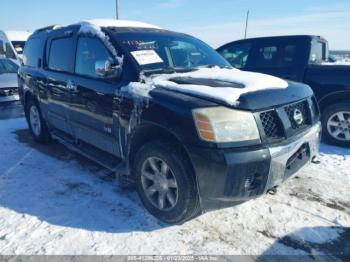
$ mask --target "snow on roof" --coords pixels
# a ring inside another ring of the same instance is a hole
[[[135,21],[124,20],[104,19],[91,19],[93,20],[82,21],[100,27],[127,27],[146,28],[161,29],[160,27],[146,23]]]
[[[21,31],[6,31],[7,38],[11,41],[27,41],[27,40],[32,33],[31,32]]]

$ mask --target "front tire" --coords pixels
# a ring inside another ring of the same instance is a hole
[[[323,111],[322,118],[322,122],[324,134],[324,139],[329,143],[334,145],[346,147],[350,147],[350,103],[338,103],[340,104],[335,104],[328,107]]]
[[[50,139],[50,135],[45,121],[42,116],[42,114],[37,102],[32,99],[30,99],[27,104],[25,108],[25,113],[28,125],[31,133],[35,141],[39,143],[47,143]]]
[[[175,146],[171,146],[164,141],[153,141],[143,146],[136,155],[134,167],[134,173],[136,181],[137,189],[139,196],[145,207],[153,216],[162,221],[169,224],[174,224],[183,223],[195,215],[198,211],[198,197],[195,180],[193,175],[180,154],[174,150]]]

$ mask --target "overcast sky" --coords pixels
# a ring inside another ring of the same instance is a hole
[[[344,0],[245,0],[121,0],[120,12],[122,19],[140,20],[158,25],[164,28],[192,34],[204,40],[213,46],[217,47],[227,42],[240,39],[244,36],[244,27],[246,11],[250,9],[250,21],[248,33],[248,37],[294,34],[309,34],[322,35],[329,40],[331,49],[337,49],[350,50],[350,0]],[[4,0],[1,4],[0,30],[31,30],[53,24],[67,24],[91,18],[113,18],[115,14],[115,0],[58,0],[54,1],[42,0],[18,0],[14,1]]]

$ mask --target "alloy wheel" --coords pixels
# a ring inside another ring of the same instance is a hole
[[[350,141],[350,112],[348,111],[341,111],[334,114],[328,119],[327,126],[328,131],[331,136],[336,139],[340,141]]]
[[[29,116],[31,128],[35,136],[40,136],[41,132],[41,125],[39,112],[36,106],[34,105],[32,105],[30,109],[30,113]]]
[[[174,208],[178,201],[178,187],[176,179],[172,171],[166,162],[161,159],[154,157],[150,157],[145,160],[142,167],[141,174],[141,181],[143,190],[147,198],[152,204],[153,206],[162,211],[168,211]]]

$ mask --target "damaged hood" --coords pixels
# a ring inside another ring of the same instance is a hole
[[[311,89],[307,85],[289,82],[273,76],[257,73],[241,71],[236,69],[204,68],[197,71],[188,73],[180,73],[156,76],[152,80],[154,86],[156,87],[178,92],[215,102],[224,105],[236,108],[251,110],[258,110],[299,100],[312,95]]]
[[[7,73],[5,74],[0,74],[0,90],[1,88],[18,87],[17,73]]]
[[[216,67],[214,68],[202,68],[193,72],[156,75],[149,77],[144,77],[143,83],[131,83],[127,86],[122,88],[122,91],[130,93],[135,97],[139,96],[152,98],[157,92],[157,90],[164,90],[170,95],[175,93],[180,93],[187,96],[230,107],[253,111],[272,107],[297,101],[313,95],[311,88],[306,85],[293,82],[288,82],[282,79],[272,76],[259,73],[241,71],[237,69],[225,69]]]

